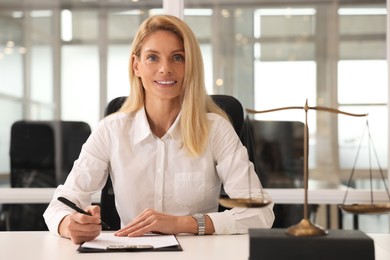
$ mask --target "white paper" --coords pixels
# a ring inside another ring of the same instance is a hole
[[[116,236],[112,233],[102,232],[98,237],[91,241],[85,242],[81,247],[87,248],[102,249],[106,249],[111,246],[130,246],[145,245],[149,245],[155,248],[160,248],[179,245],[178,241],[174,235],[153,235],[155,234],[140,236],[142,237],[120,237]]]

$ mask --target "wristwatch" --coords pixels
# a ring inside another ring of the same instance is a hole
[[[205,215],[199,213],[192,216],[192,217],[196,219],[198,226],[198,235],[205,235]]]

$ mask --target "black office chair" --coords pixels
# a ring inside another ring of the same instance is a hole
[[[10,156],[11,169],[10,182],[12,188],[31,187],[55,187],[55,157],[54,148],[55,138],[54,133],[50,125],[46,124],[31,123],[26,121],[18,121],[13,124],[11,129]],[[42,215],[48,204],[7,204],[4,208],[6,219],[6,230],[18,231],[25,230],[31,231],[48,230],[43,220]]]
[[[61,145],[61,169],[56,175],[56,185],[63,184],[65,181],[69,173],[73,167],[74,162],[78,157],[80,153],[82,145],[86,142],[91,133],[91,129],[87,122],[65,121],[61,121]]]
[[[239,136],[241,135],[244,123],[244,111],[242,105],[239,100],[232,96],[226,95],[219,95],[215,94],[217,95],[210,95],[215,103],[228,115],[237,134]]]
[[[22,120],[14,123],[11,128],[10,153],[10,164],[11,168],[10,179],[11,187],[16,188],[33,188],[55,187],[64,182],[80,152],[82,144],[86,141],[91,132],[89,125],[83,122],[63,121],[30,121]],[[48,230],[42,216],[48,204],[9,204],[4,207],[6,218],[6,229],[16,231],[29,231]]]
[[[261,167],[263,176],[262,183],[265,188],[303,188],[303,184],[304,132],[304,123],[297,121],[283,121],[255,120],[251,119],[250,124],[253,129],[254,161]],[[273,226],[275,228],[286,228],[299,222],[303,217],[303,204],[275,204],[274,211],[276,217]],[[314,216],[318,205],[309,205],[310,215]]]
[[[217,105],[227,113],[231,120],[234,128],[238,136],[241,136],[244,124],[244,111],[242,106],[240,102],[235,98],[231,96],[225,95],[211,95],[212,98]],[[109,177],[102,191],[101,196],[101,216],[102,220],[108,224],[111,228],[115,230],[120,228],[120,218],[117,212],[115,205],[115,196],[112,185],[111,178]],[[110,101],[106,108],[105,112],[105,116],[118,111],[123,104],[127,97],[123,96],[122,97],[118,97]],[[221,196],[226,196],[222,188],[221,192]],[[221,211],[225,209],[221,205],[219,209]],[[245,140],[248,141],[249,140],[248,136],[245,136]]]
[[[254,136],[253,139],[256,156],[256,160],[261,166],[262,170],[267,173],[267,182],[263,185],[270,188],[303,188],[303,160],[304,144],[303,140],[304,130],[304,123],[297,121],[282,121],[260,120],[251,120],[251,125],[253,129]]]

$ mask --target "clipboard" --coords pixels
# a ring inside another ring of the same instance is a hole
[[[146,249],[138,248],[125,248],[119,249],[121,248],[113,249],[102,249],[90,248],[82,247],[82,245],[81,244],[77,250],[80,253],[99,253],[126,252],[154,252],[173,251],[183,251],[183,250],[180,244],[179,245],[160,248],[150,248]]]
[[[150,234],[139,237],[117,237],[110,233],[102,232],[98,237],[91,241],[85,242],[79,246],[80,247],[76,250],[80,253],[93,253],[116,252],[145,252],[149,251],[153,252],[160,251],[183,251],[181,246],[177,239],[175,235],[160,235]]]

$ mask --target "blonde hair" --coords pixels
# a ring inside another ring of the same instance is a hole
[[[206,147],[210,128],[207,116],[207,112],[213,112],[227,118],[226,114],[218,107],[206,93],[204,78],[204,70],[202,57],[200,47],[196,38],[192,31],[186,23],[177,17],[170,15],[156,15],[149,18],[142,23],[133,41],[132,46],[129,66],[130,86],[130,94],[120,111],[125,112],[133,112],[137,111],[143,107],[145,97],[141,79],[136,76],[132,67],[134,60],[134,55],[140,57],[142,46],[145,38],[150,35],[158,31],[166,31],[171,32],[177,36],[183,43],[185,54],[185,72],[183,84],[184,89],[181,101],[181,117],[180,122],[183,145],[187,150],[189,154],[196,156],[201,154]]]

